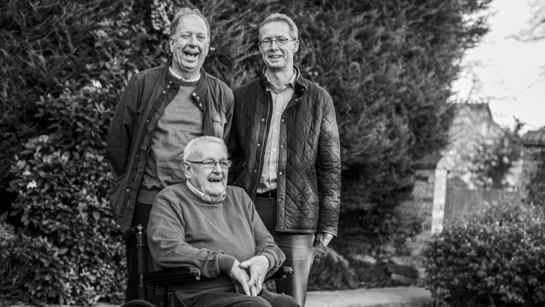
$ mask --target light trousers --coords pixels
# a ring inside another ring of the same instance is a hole
[[[284,253],[286,255],[286,259],[282,266],[288,266],[293,268],[294,274],[284,279],[275,281],[278,293],[283,293],[291,296],[298,302],[300,306],[304,307],[306,299],[308,280],[310,271],[314,258],[315,249],[313,245],[315,234],[304,234],[277,232],[275,229],[277,218],[277,200],[268,198],[256,197],[255,204],[256,210],[267,228],[274,238],[275,242]]]

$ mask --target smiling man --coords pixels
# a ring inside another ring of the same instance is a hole
[[[228,159],[226,146],[220,138],[204,136],[191,141],[184,150],[182,168],[188,182],[170,186],[161,191],[157,196],[151,212],[148,227],[148,242],[154,265],[156,269],[174,268],[186,265],[191,265],[199,268],[206,279],[174,290],[175,296],[187,306],[298,306],[294,299],[288,296],[271,293],[262,287],[263,279],[273,273],[280,267],[285,258],[257,214],[252,202],[246,193],[240,188],[227,186],[228,169],[231,164]]]
[[[125,301],[136,299],[138,286],[136,260],[136,240],[129,228],[140,224],[146,226],[155,196],[164,188],[175,183],[185,182],[186,178],[180,166],[184,149],[190,140],[203,135],[208,135],[226,139],[230,131],[233,109],[233,93],[226,84],[205,72],[202,66],[209,51],[210,39],[210,29],[208,23],[199,11],[185,8],[176,13],[172,22],[169,46],[172,56],[166,65],[142,71],[131,79],[117,106],[108,134],[107,147],[109,159],[117,176],[110,193],[110,201],[118,227],[123,231],[126,242],[127,267],[129,276]]]
[[[308,278],[313,259],[314,249],[317,245],[327,246],[332,237],[337,234],[340,204],[341,165],[339,135],[332,98],[324,89],[302,77],[299,68],[293,65],[294,57],[300,46],[297,27],[291,18],[283,14],[272,14],[260,24],[258,45],[265,65],[260,77],[234,90],[235,100],[235,113],[229,147],[236,166],[232,169],[233,185],[243,187],[254,201],[258,213],[278,245],[286,255],[285,265],[294,268],[293,278],[276,281],[277,290],[292,296],[303,306],[305,302]]]

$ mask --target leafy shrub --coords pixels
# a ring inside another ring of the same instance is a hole
[[[316,249],[314,261],[309,275],[308,288],[310,290],[334,290],[355,288],[356,284],[354,280],[354,271],[347,260],[329,247],[321,247]]]
[[[456,220],[445,228],[442,233],[434,237],[426,252],[428,260],[426,267],[427,275],[426,284],[439,306],[542,306],[545,302],[545,247],[543,243],[545,239],[545,215],[542,208],[513,202],[507,200],[499,205],[488,208],[479,214],[465,219]]]
[[[532,203],[536,205],[543,206],[545,205],[545,150],[541,149],[534,149],[532,150],[527,148],[525,154],[530,155],[525,162],[529,164],[529,166],[533,166],[528,169],[528,181],[525,186],[526,192],[526,200],[528,203]]]
[[[1,95],[0,107],[5,117],[11,119],[0,125],[2,145],[11,150],[0,152],[0,171],[10,161],[11,170],[8,174],[10,191],[15,195],[12,207],[12,217],[26,236],[46,247],[28,250],[31,258],[48,260],[33,268],[35,273],[30,281],[20,284],[20,288],[42,303],[81,304],[92,305],[99,299],[120,302],[123,297],[125,282],[124,248],[119,233],[114,224],[107,199],[107,191],[113,176],[106,157],[105,139],[115,105],[129,78],[141,68],[155,66],[166,61],[156,41],[157,35],[152,29],[146,30],[141,6],[126,2],[111,3],[101,0],[78,2],[55,0],[36,2],[24,0],[20,1],[2,2],[0,13],[0,35],[6,43],[1,46],[4,60],[1,65],[1,93],[10,92],[10,99]],[[32,131],[23,135],[19,128],[32,127]],[[10,132],[19,133],[7,140]]]
[[[520,160],[523,146],[520,132],[524,124],[517,120],[516,125],[513,129],[508,128],[502,129],[503,133],[494,139],[486,140],[482,140],[474,146],[474,148],[469,157],[472,163],[469,168],[472,174],[471,180],[475,186],[482,188],[507,189],[517,184],[507,180],[515,163]]]
[[[0,296],[14,300],[23,300],[33,303],[39,303],[46,300],[45,292],[36,291],[35,280],[46,280],[51,284],[55,286],[62,287],[59,280],[54,281],[56,275],[62,271],[63,262],[60,258],[58,253],[46,239],[40,238],[33,239],[21,233],[15,233],[13,227],[7,224],[2,223],[0,226]],[[53,296],[57,295],[54,291],[50,291],[48,294]],[[58,294],[63,296],[63,292]]]
[[[44,244],[54,257],[46,257],[41,266],[36,266],[33,281],[23,284],[33,297],[43,302],[59,302],[63,304],[77,304],[93,305],[100,297],[118,302],[122,296],[124,277],[123,250],[106,196],[112,176],[109,164],[105,157],[103,136],[111,118],[112,108],[87,97],[107,95],[109,90],[90,86],[80,91],[68,88],[58,98],[46,97],[39,103],[37,116],[49,121],[54,132],[29,140],[22,151],[16,158],[17,162],[11,171],[15,179],[9,183],[11,188],[18,195],[13,204],[14,214],[20,217],[26,234]]]
[[[24,298],[24,294],[22,290],[24,283],[30,279],[33,269],[29,258],[35,253],[30,246],[29,240],[23,236],[17,237],[14,233],[13,226],[4,223],[0,223],[0,297],[13,298]]]

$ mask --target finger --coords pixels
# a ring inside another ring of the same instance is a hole
[[[262,290],[262,282],[257,282],[255,286],[256,286],[257,293],[259,294]]]
[[[316,237],[314,239],[314,243],[311,245],[314,247],[318,247],[319,243],[320,244],[322,240],[322,235],[320,234],[316,234]]]
[[[242,281],[244,282],[241,282],[241,284],[243,288],[245,294],[249,296],[251,296],[250,290],[247,282],[246,281]]]
[[[247,281],[248,286],[250,287],[255,285],[256,281],[253,277],[251,278]]]
[[[251,296],[257,296],[258,293],[256,288],[257,287],[253,286],[249,289],[251,289]]]

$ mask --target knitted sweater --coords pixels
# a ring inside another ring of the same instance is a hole
[[[234,286],[229,274],[235,260],[241,262],[247,260],[256,255],[264,255],[269,261],[269,275],[275,272],[285,260],[285,256],[274,242],[273,238],[266,228],[255,210],[254,205],[246,193],[240,188],[228,186],[226,190],[226,198],[222,201],[205,202],[188,188],[186,184],[178,184],[167,187],[157,195],[151,211],[147,229],[149,246],[155,269],[175,268],[184,265],[192,265],[200,269],[204,277],[210,278],[183,287],[183,294],[176,290],[176,295],[182,299],[203,291],[232,291]]]

